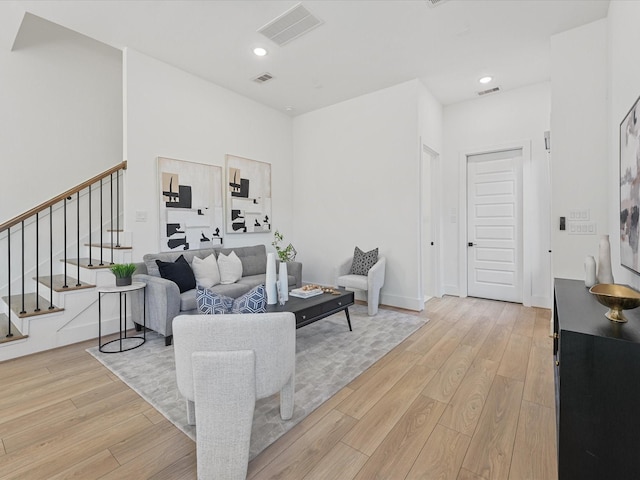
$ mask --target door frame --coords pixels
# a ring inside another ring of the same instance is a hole
[[[467,217],[467,156],[474,155],[521,149],[522,153],[522,246],[523,263],[522,268],[522,301],[524,306],[531,306],[532,267],[531,262],[532,244],[531,239],[533,234],[531,222],[527,222],[528,214],[531,210],[532,204],[531,182],[533,181],[531,167],[531,140],[521,140],[491,146],[466,149],[459,154],[459,213],[458,217],[459,229],[459,267],[458,280],[460,297],[468,297],[468,291],[467,280],[468,276]]]
[[[424,300],[425,292],[425,273],[423,268],[424,262],[424,243],[428,241],[434,241],[434,245],[431,252],[433,262],[432,269],[434,295],[439,298],[443,295],[441,266],[441,252],[442,234],[440,208],[441,204],[441,173],[440,154],[429,146],[421,143],[419,174],[420,175],[419,228],[418,256],[419,260],[419,298]],[[423,213],[424,207],[423,203],[424,193],[427,189],[431,189],[431,219],[432,239],[426,239],[423,227]],[[431,161],[431,178],[430,185],[424,185],[424,161]]]

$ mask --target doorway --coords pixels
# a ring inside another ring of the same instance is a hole
[[[425,302],[431,298],[442,296],[440,276],[440,221],[439,211],[440,205],[439,154],[427,146],[423,144],[421,158],[421,201],[420,205],[421,219],[420,239],[421,273],[420,292]]]
[[[522,187],[523,153],[522,148],[485,153],[466,155],[467,171],[467,295],[476,297],[522,303],[523,299],[523,225],[522,206],[523,202]]]

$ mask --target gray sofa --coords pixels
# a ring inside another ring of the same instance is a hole
[[[164,336],[166,345],[171,345],[173,332],[172,325],[173,319],[180,314],[197,314],[196,289],[180,293],[178,286],[173,282],[161,277],[156,261],[173,262],[182,255],[190,265],[195,256],[205,258],[213,253],[217,256],[221,252],[227,255],[234,251],[241,261],[243,269],[243,276],[237,283],[225,285],[219,284],[209,289],[220,294],[235,298],[239,297],[257,285],[264,284],[265,280],[267,256],[264,244],[254,246],[227,248],[212,248],[196,250],[175,251],[144,255],[142,263],[136,263],[137,269],[133,276],[133,281],[140,281],[146,283],[146,324],[148,328]],[[302,286],[302,264],[298,262],[289,262],[287,268],[289,287],[297,288]],[[132,302],[133,318],[142,318],[142,302]],[[276,262],[278,268],[280,262]]]

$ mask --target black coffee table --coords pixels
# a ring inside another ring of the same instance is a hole
[[[311,297],[306,299],[290,296],[285,305],[273,304],[275,305],[267,305],[267,312],[291,312],[295,314],[296,320],[296,328],[300,328],[332,315],[337,312],[344,311],[348,322],[349,330],[352,331],[348,307],[354,305],[354,292],[335,288],[333,289],[338,291],[339,295],[325,293]]]

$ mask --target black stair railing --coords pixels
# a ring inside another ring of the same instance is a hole
[[[117,223],[115,232],[119,231],[121,211],[120,192],[120,180],[128,164],[124,161],[100,174],[6,222],[0,224],[0,242],[6,244],[6,266],[0,270],[6,270],[7,333],[7,337],[15,336],[12,330],[13,308],[16,308],[18,317],[41,312],[40,286],[38,282],[42,281],[49,286],[48,311],[57,309],[53,302],[53,294],[57,282],[54,273],[54,262],[58,257],[63,263],[62,288],[69,289],[67,266],[69,261],[68,252],[76,252],[76,287],[81,287],[81,247],[83,227],[86,223],[89,253],[92,249],[93,210],[92,195],[99,195],[100,241],[100,266],[104,266],[102,251],[104,245],[102,232],[106,226],[103,222],[103,191],[105,180],[109,181],[110,193],[109,210],[110,220],[108,227],[111,231],[111,265],[114,261],[113,246],[120,247],[119,233],[115,242],[113,241],[114,217]],[[43,263],[49,263],[47,280],[40,277],[41,267],[40,250],[46,251],[48,242],[48,252]],[[72,230],[74,219],[76,234],[70,242],[75,242],[75,250],[69,242],[68,227]],[[12,235],[19,235],[18,247],[12,246]],[[34,283],[27,285],[26,280],[32,271],[34,275]],[[116,210],[114,213],[114,180],[116,183]],[[41,235],[43,227],[48,224],[48,235]],[[89,254],[88,267],[95,267]],[[16,283],[21,295],[14,295]],[[75,207],[75,215],[68,216],[68,208],[72,212]],[[80,201],[82,196],[87,196],[87,203]],[[19,264],[20,272],[11,269]],[[35,253],[27,259],[27,251]],[[48,221],[44,220],[48,215]]]

